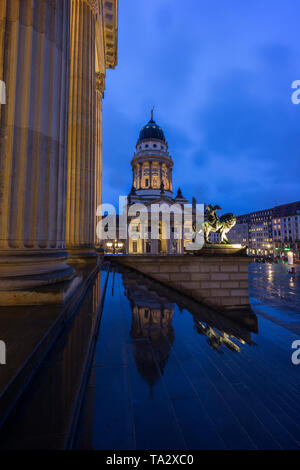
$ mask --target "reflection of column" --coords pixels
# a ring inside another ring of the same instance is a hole
[[[104,93],[105,81],[105,74],[97,73],[96,76],[96,117],[95,140],[95,211],[98,207],[102,202],[102,101]]]
[[[54,283],[70,277],[73,271],[66,263],[64,209],[65,184],[66,180],[65,167],[65,157],[68,98],[68,69],[69,13],[70,5],[69,0],[54,0],[50,2],[43,0],[26,2],[21,0],[9,1],[2,1],[0,7],[0,77],[6,82],[7,92],[7,104],[1,106],[0,163],[0,289],[4,291]],[[0,296],[0,303],[10,302],[7,295],[2,292]]]
[[[67,190],[66,225],[66,241],[67,247],[72,257],[77,258],[87,257],[95,255],[94,249],[95,231],[95,105],[96,98],[95,77],[95,28],[96,14],[89,2],[82,0],[71,0],[71,39],[70,52],[71,56],[70,65],[69,122],[68,165]]]

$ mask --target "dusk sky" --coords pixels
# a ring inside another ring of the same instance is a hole
[[[107,72],[107,85],[103,107],[104,116],[103,123],[103,202],[117,204],[118,196],[128,194],[132,185],[131,161],[140,129],[150,118],[150,108],[155,105],[154,118],[164,130],[174,164],[173,181],[174,192],[179,186],[190,201],[194,195],[199,203],[219,204],[224,210],[240,214],[299,200],[300,158],[300,106],[291,103],[292,82],[300,78],[299,0],[215,0],[119,0],[119,44],[117,69]]]

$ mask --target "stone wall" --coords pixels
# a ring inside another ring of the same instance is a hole
[[[228,309],[242,309],[249,308],[248,275],[248,265],[251,260],[246,256],[227,255],[221,256],[216,255],[210,256],[195,256],[191,255],[175,256],[123,256],[113,257],[118,262],[137,270],[197,300],[221,310]]]

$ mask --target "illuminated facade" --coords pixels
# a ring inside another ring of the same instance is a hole
[[[278,256],[281,252],[281,255],[284,251],[291,250],[294,254],[294,258],[299,260],[300,258],[300,201],[293,203],[280,206],[276,206],[273,210],[272,231],[273,229],[273,242],[274,250]]]
[[[172,173],[174,165],[163,130],[155,121],[151,110],[151,120],[141,129],[136,146],[136,150],[131,161],[132,173],[132,188],[128,198],[129,211],[128,224],[128,237],[126,243],[126,252],[130,254],[179,254],[184,252],[185,243],[191,242],[183,238],[184,222],[183,217],[176,217],[176,207],[183,212],[183,205],[189,202],[183,196],[179,188],[174,198]],[[157,205],[161,207],[158,217],[157,234],[155,238],[151,232],[151,216],[156,210]],[[135,213],[138,209],[140,203],[146,207],[146,212],[141,220],[136,218]]]
[[[240,243],[248,246],[249,254],[266,256],[275,255],[284,255],[284,251],[291,250],[295,253],[295,258],[299,259],[300,251],[300,202],[295,202],[278,206],[272,208],[243,215],[237,217],[237,224],[229,233],[229,239],[231,243]]]
[[[133,184],[134,192],[132,195],[132,201],[138,201],[156,199],[160,197],[162,188],[166,198],[172,199],[173,194],[172,175],[173,161],[168,151],[168,147],[163,130],[153,119],[153,111],[151,111],[151,120],[144,126],[140,132],[136,147],[136,151],[131,162],[133,177]]]

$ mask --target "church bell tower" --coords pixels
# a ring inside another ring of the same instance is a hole
[[[133,176],[132,193],[136,197],[142,201],[157,199],[163,193],[164,197],[172,199],[173,195],[172,176],[173,161],[168,151],[168,147],[163,130],[154,120],[152,108],[151,113],[151,117],[148,123],[141,129],[137,143],[135,152],[131,162]]]

